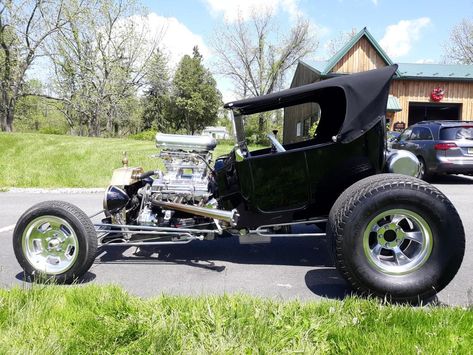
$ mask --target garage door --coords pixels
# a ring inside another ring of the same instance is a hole
[[[459,120],[461,116],[461,104],[428,103],[422,103],[411,102],[409,105],[409,114],[408,118],[409,125],[411,125],[421,121],[428,120]]]

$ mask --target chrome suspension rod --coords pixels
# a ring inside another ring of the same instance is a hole
[[[96,227],[96,231],[103,232],[111,232],[109,233],[117,232],[121,231],[116,231],[112,229],[108,230],[98,229],[101,227],[111,227],[115,228],[126,229],[127,233],[134,230],[143,231],[153,231],[157,232],[159,231],[168,232],[172,232],[179,233],[177,232],[200,233],[218,233],[218,229],[205,229],[187,228],[165,227],[142,226],[136,225],[126,225],[112,224],[98,223],[93,225]]]
[[[326,236],[326,233],[288,233],[284,234],[272,233],[268,233],[269,228],[290,226],[311,224],[324,223],[328,221],[326,218],[320,218],[311,220],[295,222],[277,224],[265,225],[260,226],[254,230],[249,230],[250,234],[252,233],[256,234],[260,236],[269,237],[303,237],[322,236]]]

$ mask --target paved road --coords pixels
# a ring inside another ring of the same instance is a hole
[[[242,293],[273,298],[310,300],[320,298],[342,298],[351,291],[339,274],[330,263],[325,242],[317,238],[280,238],[273,240],[271,244],[240,245],[237,239],[229,238],[215,241],[195,242],[187,245],[175,246],[148,247],[146,255],[135,255],[136,248],[108,247],[100,253],[94,265],[83,281],[100,284],[115,283],[121,285],[131,293],[141,296],[151,296],[163,293],[186,295],[234,293]],[[0,252],[0,288],[23,284],[21,270],[14,257],[11,244],[11,232],[8,227],[14,224],[22,212],[34,203],[52,199],[66,200],[77,205],[90,215],[101,207],[102,194],[52,194],[0,193],[0,240],[4,242]],[[438,295],[438,300],[444,304],[460,305],[473,304],[473,178],[451,176],[435,183],[452,201],[460,213],[466,230],[467,240],[466,255],[461,269],[451,284]]]

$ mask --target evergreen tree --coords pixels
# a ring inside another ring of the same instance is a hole
[[[193,56],[186,55],[182,58],[176,70],[173,82],[173,93],[171,101],[171,110],[170,114],[174,128],[178,130],[184,129],[188,133],[193,134],[207,126],[215,123],[217,119],[218,109],[222,104],[222,98],[220,93],[216,87],[216,82],[209,70],[204,67],[202,61],[202,57],[197,46],[193,47]]]
[[[160,131],[169,132],[169,118],[167,114],[170,98],[170,77],[167,65],[168,60],[161,50],[157,50],[150,61],[150,65],[146,72],[147,89],[145,91],[145,96],[143,100],[144,108],[142,120],[144,129],[156,128]]]

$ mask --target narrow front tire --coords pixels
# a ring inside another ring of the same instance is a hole
[[[32,207],[21,216],[16,225],[13,235],[13,246],[16,258],[27,275],[36,280],[52,280],[59,283],[70,283],[76,280],[87,272],[93,263],[97,250],[97,237],[93,224],[84,212],[72,204],[62,201],[46,201]]]

